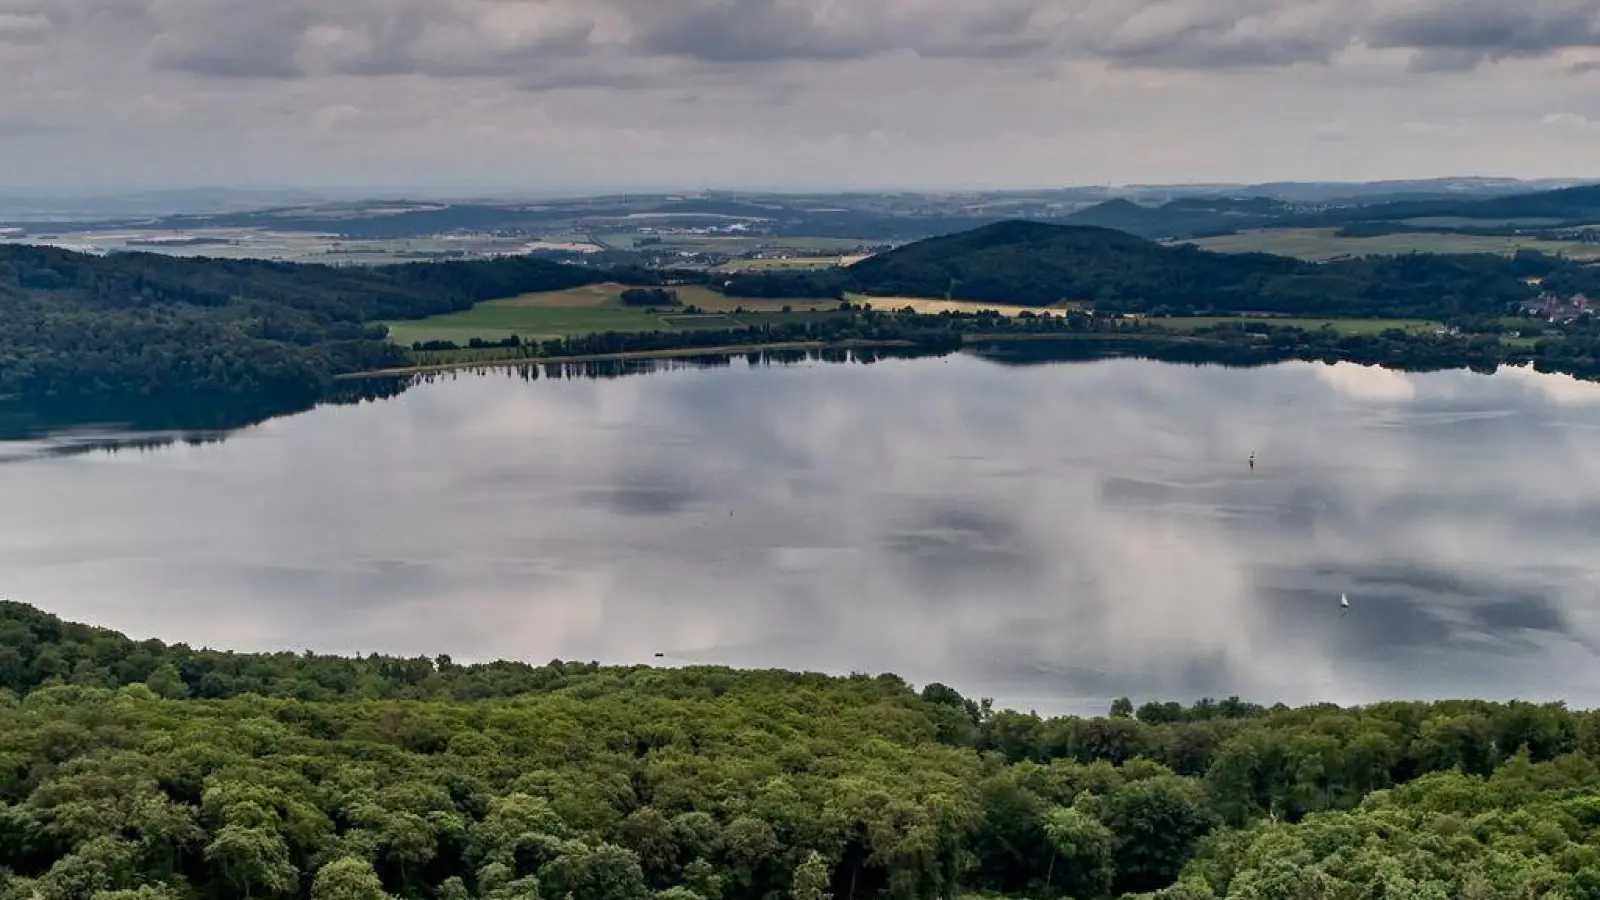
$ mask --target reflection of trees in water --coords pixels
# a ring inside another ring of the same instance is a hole
[[[515,364],[486,364],[478,366],[462,366],[448,370],[418,373],[381,380],[403,386],[402,391],[416,385],[452,381],[464,376],[478,377],[493,374],[505,374],[528,382],[543,378],[555,380],[608,379],[676,371],[730,368],[736,358],[742,358],[751,368],[816,362],[869,364],[884,359],[946,355],[942,352],[915,348],[805,349],[788,348],[746,352],[737,354],[715,353],[665,358],[636,358]]]
[[[199,446],[222,443],[232,432],[201,432],[177,434],[155,434],[136,432],[104,433],[106,432],[81,432],[49,435],[44,441],[24,446],[23,451],[12,454],[0,454],[0,463],[25,461],[33,459],[67,457],[99,452],[114,453],[129,451],[145,452],[169,447],[180,442],[190,446]]]
[[[675,371],[730,368],[738,357],[752,368],[817,362],[869,364],[886,358],[911,358],[944,354],[915,348],[879,348],[803,350],[790,348],[731,354],[708,354],[667,358],[640,358],[479,366],[378,378],[353,379],[337,382],[323,401],[279,414],[295,414],[319,406],[357,405],[396,398],[415,386],[498,373],[530,382],[540,380],[610,379]],[[13,454],[0,454],[0,462],[51,456],[67,456],[100,451],[153,450],[181,442],[193,445],[215,443],[277,416],[229,414],[210,409],[176,407],[168,405],[117,419],[105,418],[102,425],[86,428],[79,423],[93,420],[92,410],[70,409],[48,416],[18,408],[0,409],[0,445],[7,441],[28,442],[33,445]]]
[[[257,405],[242,403],[221,408],[209,401],[190,404],[156,401],[140,407],[119,399],[106,405],[89,400],[58,404],[45,409],[14,404],[0,407],[0,441],[39,440],[77,443],[85,435],[102,435],[125,447],[130,441],[160,439],[151,436],[163,432],[184,435],[224,433],[250,427],[276,417],[307,411],[318,405],[346,405],[391,398],[404,392],[409,385],[398,379],[372,379],[338,382],[320,402],[307,401],[264,409]]]
[[[0,462],[47,457],[65,457],[95,452],[146,451],[168,447],[181,442],[194,447],[219,442],[277,416],[220,412],[212,408],[168,405],[158,405],[133,415],[96,417],[92,408],[72,407],[45,413],[13,407],[0,411],[0,448],[8,441],[24,445],[10,454],[0,450]],[[401,379],[374,379],[338,383],[331,395],[322,402],[329,405],[350,405],[397,397],[410,386]],[[308,411],[314,405],[308,404],[289,413]],[[81,423],[101,418],[99,424],[86,426]]]

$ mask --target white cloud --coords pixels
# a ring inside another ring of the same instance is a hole
[[[1417,388],[1415,378],[1403,372],[1376,366],[1366,366],[1351,364],[1330,365],[1319,365],[1314,370],[1318,379],[1344,397],[1359,401],[1381,403],[1404,403],[1416,399]]]
[[[1552,128],[1584,134],[1592,134],[1600,132],[1600,119],[1590,118],[1577,114],[1564,112],[1548,114],[1541,121],[1544,125]]]

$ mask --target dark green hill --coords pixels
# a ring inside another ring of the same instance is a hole
[[[1226,296],[1251,274],[1292,275],[1303,266],[1286,257],[1213,254],[1185,247],[1168,247],[1113,229],[1019,221],[1009,221],[911,244],[857,263],[848,270],[852,288],[871,295],[937,297],[1043,306],[1065,301],[1119,302],[1143,298],[1175,298],[1175,294]]]
[[[745,276],[726,286],[730,293],[751,296],[779,289],[814,293],[854,292],[883,297],[902,296],[1041,306],[1078,301],[1101,311],[1148,312],[1262,312],[1301,315],[1445,319],[1461,315],[1501,315],[1535,292],[1521,278],[1560,271],[1568,264],[1531,254],[1514,260],[1490,255],[1420,255],[1348,260],[1319,264],[1266,254],[1221,254],[1187,246],[1162,245],[1116,230],[1025,221],[1009,221],[906,245],[841,270],[807,275]]]
[[[170,409],[197,407],[226,411],[248,421],[260,414],[296,409],[322,395],[332,375],[406,361],[373,320],[423,317],[466,308],[482,300],[632,276],[526,258],[355,268],[248,260],[188,259],[149,253],[121,253],[99,256],[39,246],[0,245],[0,396],[37,410],[70,408],[122,420],[138,407]]]

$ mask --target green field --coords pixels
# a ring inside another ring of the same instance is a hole
[[[1438,216],[1436,217],[1421,217],[1402,220],[1402,223],[1422,227],[1463,228],[1502,228],[1506,227],[1537,228],[1558,225],[1567,220],[1556,218],[1542,218],[1536,217],[1489,219],[1480,219],[1461,216]]]
[[[494,341],[513,335],[543,338],[608,331],[630,332],[664,330],[674,327],[664,323],[660,317],[641,310],[600,308],[556,308],[522,307],[502,305],[503,301],[490,301],[469,310],[412,322],[388,322],[391,340],[404,344],[420,341],[447,340],[464,344],[473,337]]]
[[[700,312],[686,313],[682,307],[655,311],[624,306],[620,300],[623,285],[607,283],[485,302],[469,310],[413,321],[388,321],[391,340],[404,345],[437,340],[451,341],[464,347],[473,337],[495,342],[513,334],[525,339],[548,339],[609,331],[632,332],[740,328],[835,309],[837,301],[813,299],[761,299],[728,297],[701,286],[675,286],[684,307],[695,306]],[[1248,315],[1233,317],[1161,317],[1148,320],[1164,330],[1183,331],[1229,323],[1264,322],[1313,330],[1329,325],[1346,333],[1377,333],[1387,329],[1432,330],[1440,324],[1421,320],[1373,319],[1336,319]],[[1042,309],[912,298],[869,298],[851,295],[850,302],[895,310],[909,305],[922,314],[936,314],[947,309],[992,309],[1010,317],[1025,311],[1060,314],[1062,309]]]
[[[700,314],[687,314],[678,309],[656,312],[624,306],[620,299],[622,284],[599,284],[566,290],[527,295],[482,303],[468,310],[412,321],[387,321],[391,340],[401,344],[445,340],[464,345],[474,337],[493,342],[509,336],[544,339],[609,331],[632,332],[738,328],[750,324],[751,316],[762,316],[767,322],[782,316],[786,305],[796,314],[836,308],[838,302],[812,299],[774,300],[727,297],[699,286],[675,286],[682,303],[705,311]]]
[[[1348,256],[1390,255],[1414,252],[1427,253],[1490,253],[1510,255],[1520,249],[1536,249],[1549,254],[1562,253],[1573,259],[1600,259],[1600,243],[1543,241],[1509,236],[1485,236],[1432,233],[1410,233],[1368,237],[1339,237],[1333,228],[1285,228],[1242,231],[1236,234],[1205,238],[1190,242],[1204,249],[1224,253],[1261,252],[1322,261]]]

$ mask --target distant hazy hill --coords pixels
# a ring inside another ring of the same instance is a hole
[[[1183,197],[1155,206],[1141,205],[1125,199],[1113,199],[1072,213],[1063,220],[1067,224],[1113,228],[1146,238],[1192,237],[1217,232],[1264,226],[1285,216],[1304,213],[1305,208],[1293,206],[1267,197]]]
[[[1390,202],[1349,209],[1330,211],[1303,218],[1305,224],[1341,224],[1355,222],[1395,221],[1416,218],[1462,218],[1492,221],[1511,219],[1546,219],[1576,223],[1600,222],[1600,184],[1573,187],[1481,199],[1442,199]]]
[[[790,194],[711,192],[702,195],[636,194],[515,200],[508,197],[446,200],[402,195],[367,200],[300,193],[224,193],[203,191],[128,198],[21,197],[10,191],[0,198],[0,224],[42,233],[109,228],[169,229],[248,228],[338,234],[348,239],[385,240],[457,233],[614,233],[643,228],[725,226],[743,218],[750,233],[784,238],[825,237],[880,242],[914,240],[1015,218],[1114,228],[1148,238],[1187,238],[1251,228],[1381,222],[1421,216],[1460,216],[1498,219],[1534,216],[1564,221],[1594,218],[1596,203],[1570,184],[1477,178],[1444,178],[1372,183],[1271,183],[1255,185],[1156,185],[956,194],[914,193]]]

